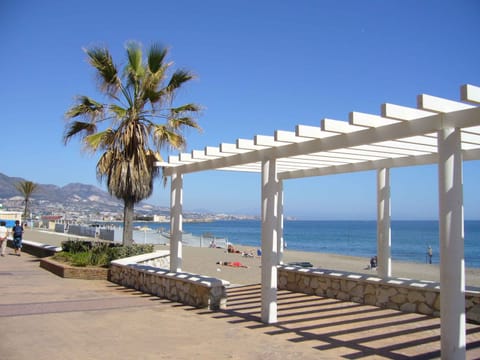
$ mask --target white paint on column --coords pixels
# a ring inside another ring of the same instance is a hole
[[[183,224],[182,211],[183,175],[181,174],[173,173],[171,177],[171,215],[170,226],[171,230],[170,249],[170,270],[173,272],[180,272],[182,267],[182,240]]]

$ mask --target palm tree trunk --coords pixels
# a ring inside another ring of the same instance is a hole
[[[28,203],[28,199],[25,199],[25,205],[23,217],[24,220],[27,220]]]
[[[124,200],[124,217],[123,238],[123,242],[122,242],[124,246],[128,246],[133,244],[133,226],[134,206],[134,202],[129,200]]]

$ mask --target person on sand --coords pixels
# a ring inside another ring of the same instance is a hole
[[[245,257],[253,257],[251,258],[255,257],[255,251],[253,250],[248,251],[250,252],[243,252],[242,256],[243,255]]]
[[[215,264],[225,265],[223,266],[238,267],[247,268],[249,267],[237,261],[232,262],[230,261],[219,261]]]
[[[15,251],[15,255],[20,256],[21,254],[22,243],[23,233],[23,228],[20,224],[19,220],[15,220],[15,226],[13,226],[12,231],[14,251]]]
[[[428,258],[429,260],[429,264],[432,264],[433,251],[431,246],[429,244],[427,251]]]
[[[6,222],[4,221],[0,221],[0,242],[1,256],[4,257],[5,255],[5,251],[7,243],[8,231],[7,227],[6,226]]]
[[[227,248],[229,254],[230,253],[241,253],[241,251],[240,251],[236,249],[235,249],[233,245],[229,244]]]

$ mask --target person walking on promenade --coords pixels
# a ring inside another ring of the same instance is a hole
[[[427,253],[429,260],[429,264],[432,264],[432,260],[433,252],[432,248],[429,244],[427,251]]]
[[[6,246],[7,244],[8,230],[6,226],[6,222],[4,221],[0,221],[0,248],[1,256],[4,257],[5,255]]]
[[[19,220],[15,220],[15,227],[14,225],[12,229],[13,239],[13,243],[15,254],[15,255],[20,256],[21,254],[22,243],[23,233],[23,228],[20,224]]]

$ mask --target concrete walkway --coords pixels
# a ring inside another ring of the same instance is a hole
[[[279,291],[279,322],[271,326],[259,323],[260,289],[258,285],[233,288],[229,290],[229,307],[227,311],[215,312],[192,308],[144,294],[104,281],[73,280],[60,278],[39,267],[38,258],[23,253],[21,257],[10,255],[0,258],[0,320],[2,335],[0,342],[0,356],[1,360],[32,359],[283,359],[323,359],[356,358],[395,359],[418,358],[427,359],[439,357],[439,319],[415,314],[408,314],[347,302]],[[480,358],[480,326],[468,324],[468,359]]]

